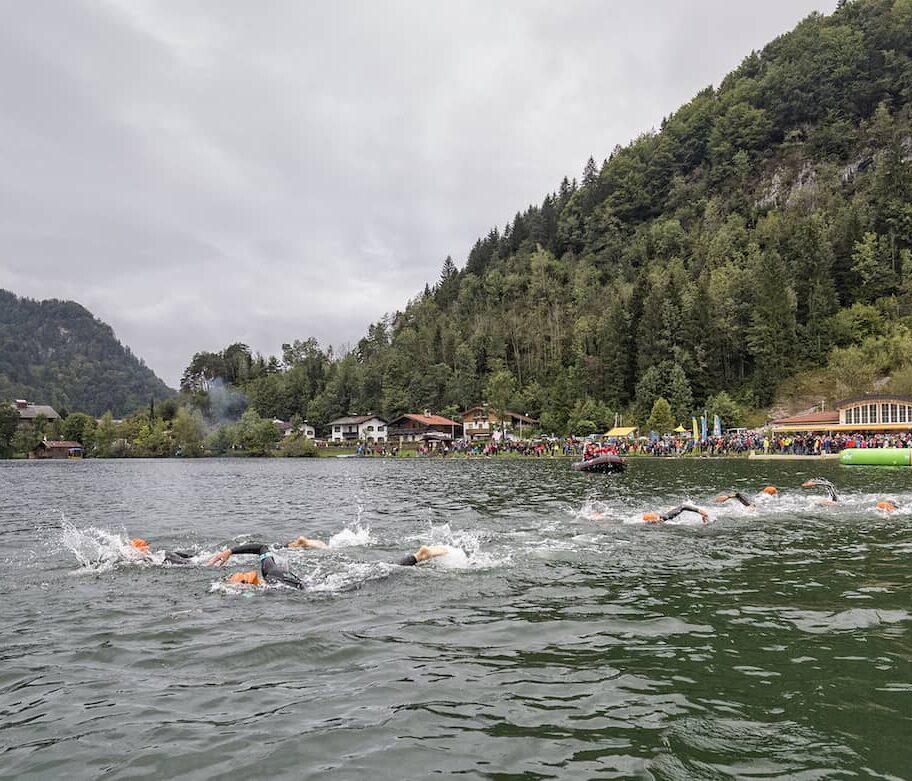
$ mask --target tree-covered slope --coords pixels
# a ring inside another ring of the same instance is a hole
[[[750,56],[716,88],[708,87],[664,120],[660,128],[614,150],[600,165],[591,159],[579,182],[565,179],[557,190],[475,243],[462,270],[448,257],[439,278],[400,312],[374,325],[349,356],[316,355],[311,341],[287,349],[283,363],[241,382],[262,414],[300,414],[318,423],[343,412],[463,409],[491,395],[490,384],[514,388],[512,406],[540,418],[554,432],[601,427],[614,411],[636,414],[644,423],[658,395],[667,398],[677,421],[731,396],[748,408],[769,406],[780,383],[796,373],[824,369],[826,394],[860,390],[877,375],[912,379],[912,220],[912,0],[848,0],[830,16],[814,15]]]
[[[117,418],[149,403],[150,398],[162,399],[174,393],[146,366],[119,342],[110,328],[77,303],[57,300],[36,301],[19,297],[0,289],[0,399],[25,398],[36,403],[49,404],[60,410],[79,411],[99,416],[109,409]]]

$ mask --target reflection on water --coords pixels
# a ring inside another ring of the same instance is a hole
[[[824,778],[909,777],[912,768],[909,634],[912,539],[912,477],[907,470],[842,468],[833,464],[692,460],[634,461],[624,475],[594,476],[570,472],[567,461],[332,461],[85,462],[57,464],[0,463],[0,581],[4,638],[0,646],[1,775],[111,777],[279,773],[293,777],[422,777],[431,772],[487,777]],[[287,541],[301,535],[323,539],[329,548],[278,552],[308,586],[306,592],[225,585],[228,573],[257,566],[254,557],[236,557],[224,571],[201,566],[212,553],[238,540]],[[711,523],[642,524],[643,512],[663,511],[688,500],[710,510]],[[394,562],[421,544],[449,545],[451,554],[419,567],[398,567]],[[840,487],[841,504],[825,508],[800,482],[820,474]],[[713,503],[713,496],[737,490],[757,500],[755,507]],[[191,566],[164,565],[162,551],[179,549],[195,554]],[[128,540],[139,535],[151,542],[152,559],[138,556]],[[889,516],[874,508],[885,497],[900,504]],[[780,486],[779,497],[756,496],[767,483]]]

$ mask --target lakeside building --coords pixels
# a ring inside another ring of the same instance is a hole
[[[33,404],[23,399],[17,399],[13,405],[19,413],[19,427],[29,427],[33,426],[35,419],[39,417],[43,417],[49,422],[53,422],[60,419],[59,415],[51,406]]]
[[[452,440],[462,436],[462,424],[442,416],[429,414],[426,410],[423,414],[407,413],[396,418],[388,424],[388,433],[390,442],[397,439],[401,442],[413,442],[424,441],[430,434],[435,439],[440,439],[440,435],[446,435]]]
[[[364,416],[351,416],[339,418],[329,422],[331,434],[330,440],[334,442],[350,442],[365,441],[378,443],[387,441],[387,421],[375,415],[366,415]]]
[[[35,449],[28,454],[29,459],[36,459],[40,460],[49,459],[58,459],[81,458],[83,454],[82,444],[76,441],[58,440],[47,440],[45,439],[37,445]]]
[[[538,425],[539,421],[526,415],[510,411],[505,412],[503,426],[496,413],[489,409],[488,405],[478,404],[461,413],[464,434],[464,438],[473,441],[493,438],[497,438],[505,427],[508,433],[516,430],[521,440],[523,427],[530,428]]]
[[[833,409],[812,412],[771,421],[768,428],[771,433],[883,433],[912,431],[912,397],[893,394],[880,393],[863,395],[847,398],[836,402]]]

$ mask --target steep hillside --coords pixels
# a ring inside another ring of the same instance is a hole
[[[35,301],[18,297],[0,289],[0,399],[24,398],[36,402],[99,416],[109,409],[117,418],[149,403],[150,398],[161,399],[174,394],[155,374],[118,341],[110,328],[77,303],[57,300]]]
[[[349,356],[316,355],[310,342],[288,347],[283,366],[242,383],[262,414],[299,414],[319,423],[338,413],[379,411],[391,416],[407,409],[453,410],[496,398],[541,419],[554,432],[597,430],[619,411],[645,419],[658,395],[670,400],[675,419],[686,421],[695,409],[725,409],[728,424],[747,410],[769,406],[780,383],[799,372],[821,370],[827,394],[858,390],[880,377],[912,384],[912,162],[912,0],[848,0],[830,16],[813,15],[748,58],[716,88],[708,87],[664,120],[662,126],[613,151],[600,165],[591,158],[580,181],[565,179],[557,190],[476,242],[462,270],[448,257],[439,276],[403,310],[375,325]],[[194,368],[218,374],[217,361],[200,360]],[[199,387],[200,373],[190,366],[187,387]]]

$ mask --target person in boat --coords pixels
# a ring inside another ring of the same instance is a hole
[[[701,517],[704,524],[709,521],[709,516],[708,512],[690,503],[684,503],[664,513],[650,512],[644,513],[642,517],[646,523],[663,523],[672,519],[678,516],[684,512],[690,512],[698,514]]]
[[[715,502],[721,504],[734,499],[740,502],[744,507],[753,507],[755,503],[748,498],[742,493],[737,491],[729,494],[721,494],[715,498]],[[761,495],[772,496],[778,496],[778,489],[774,486],[769,485],[763,488],[760,493]]]
[[[186,565],[192,563],[195,554],[182,551],[164,551],[164,563],[168,563],[174,565]],[[149,543],[145,540],[141,538],[134,538],[129,541],[130,546],[137,552],[142,559],[151,560],[153,556]]]
[[[206,564],[212,566],[222,566],[234,555],[250,554],[259,556],[260,568],[257,570],[235,573],[228,578],[229,583],[259,586],[279,584],[298,589],[305,589],[305,584],[293,573],[284,569],[277,563],[269,546],[262,543],[250,543],[227,548],[213,555]],[[414,554],[410,554],[396,562],[399,566],[414,566],[420,563],[449,553],[450,549],[446,546],[432,546],[422,545]],[[313,547],[300,545],[294,547]],[[290,543],[287,547],[293,547]]]
[[[822,488],[827,492],[827,497],[821,500],[819,504],[833,505],[838,503],[838,495],[832,482],[822,478],[813,478],[803,482],[801,488]]]

